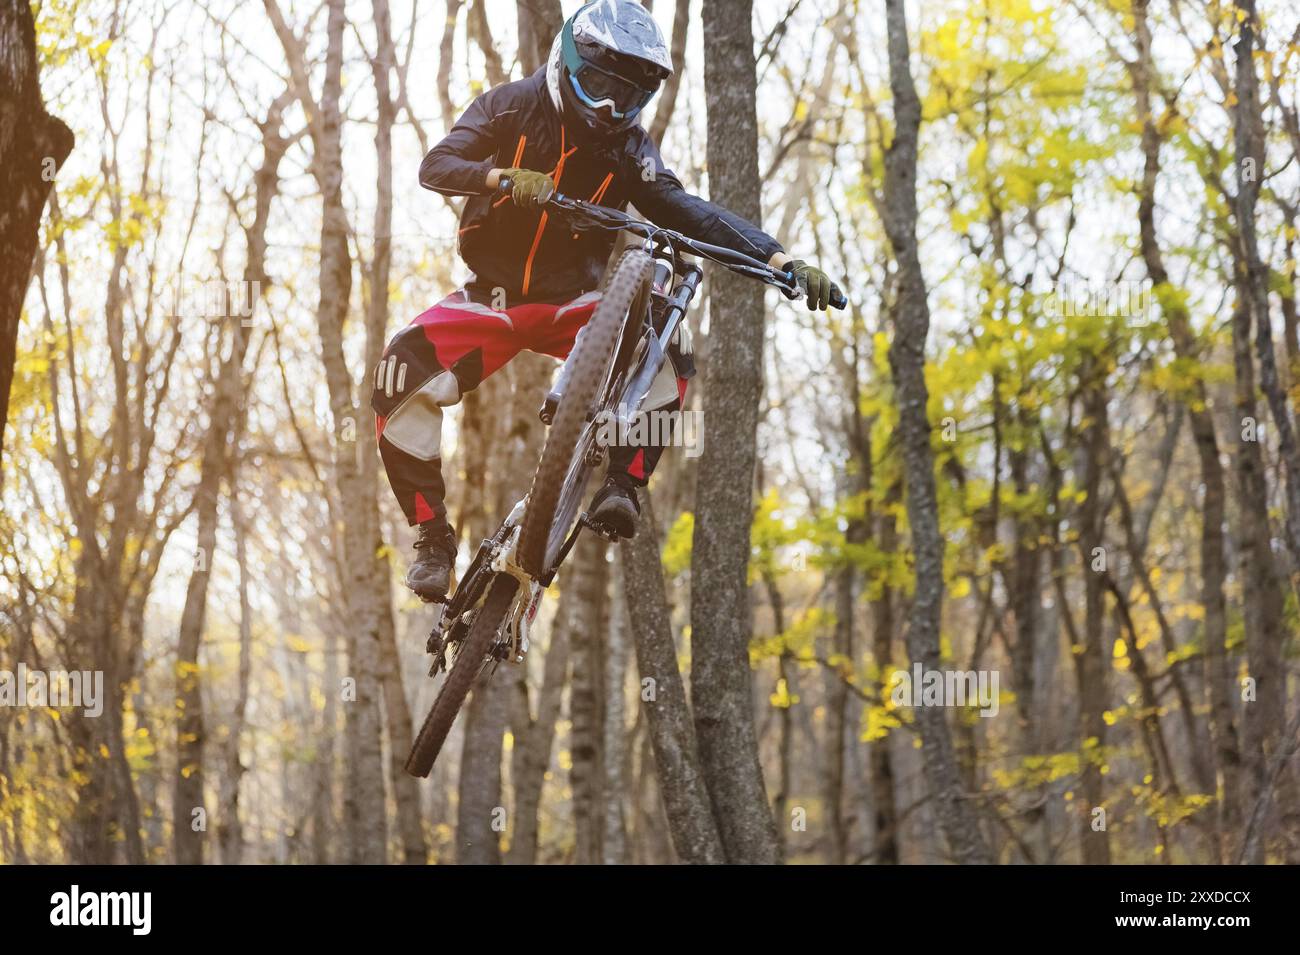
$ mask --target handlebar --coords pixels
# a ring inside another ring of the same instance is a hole
[[[789,299],[804,298],[804,292],[790,274],[736,250],[692,239],[672,230],[661,228],[643,220],[636,219],[616,209],[587,202],[554,192],[541,205],[553,210],[587,219],[592,227],[613,231],[628,231],[647,239],[662,237],[674,252],[684,251],[715,262],[733,271],[758,279],[776,287]],[[847,298],[837,289],[833,289],[829,304],[839,311],[847,307]],[[495,194],[502,197],[511,191],[513,184],[510,178],[501,176]]]

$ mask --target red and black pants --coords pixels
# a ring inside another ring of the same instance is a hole
[[[410,525],[446,519],[441,458],[442,409],[451,406],[525,349],[563,359],[568,355],[576,337],[593,313],[600,293],[586,293],[564,304],[526,303],[502,309],[493,308],[486,297],[463,288],[427,310],[394,336],[374,372],[372,400],[380,453],[391,486]],[[625,474],[633,484],[644,486],[663,450],[663,444],[647,443],[643,446],[619,445],[610,448],[610,475]],[[691,374],[689,353],[674,345],[664,373],[676,375],[675,400],[661,402],[654,411],[680,411],[687,377]]]

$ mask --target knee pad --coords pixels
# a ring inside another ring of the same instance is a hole
[[[459,402],[462,391],[456,375],[442,368],[422,327],[411,324],[394,336],[375,370],[373,380],[372,406],[379,419],[380,436],[394,447],[419,460],[428,461],[437,459],[440,454],[440,435],[443,416],[442,408]]]
[[[386,418],[382,431],[382,437],[397,448],[420,460],[434,460],[440,456],[440,434],[443,417],[442,408],[457,403],[460,399],[459,385],[453,373],[444,371],[436,375],[408,395]]]

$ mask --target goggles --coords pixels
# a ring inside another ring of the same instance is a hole
[[[582,57],[570,31],[566,28],[562,41],[562,51],[570,82],[575,94],[583,104],[592,109],[609,108],[614,119],[622,120],[633,116],[648,104],[657,90],[658,83],[654,89],[647,89],[637,83],[606,68],[601,67]]]

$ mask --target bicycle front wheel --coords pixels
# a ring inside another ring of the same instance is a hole
[[[510,575],[502,574],[497,576],[456,654],[455,660],[415,740],[405,765],[406,772],[417,777],[427,777],[473,684],[488,660],[488,654],[504,620],[512,605],[519,581]]]
[[[643,301],[653,275],[653,258],[641,249],[628,249],[610,272],[601,299],[575,345],[564,392],[561,396],[535,476],[521,529],[518,552],[520,566],[532,577],[542,579],[552,570],[563,545],[576,522],[593,468],[591,463],[601,402],[608,400],[618,349],[628,314],[635,304]]]

